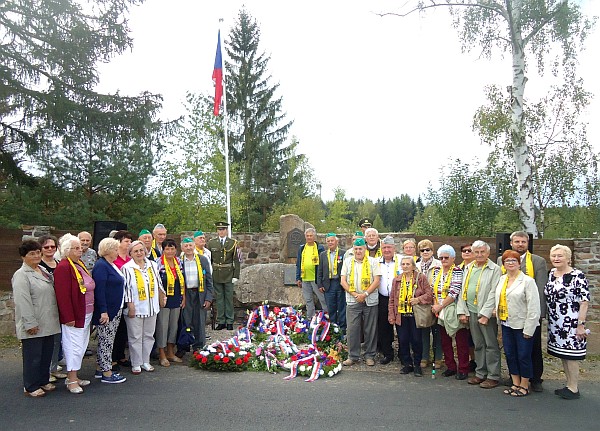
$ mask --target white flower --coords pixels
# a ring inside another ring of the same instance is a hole
[[[235,353],[234,352],[230,352],[229,354],[228,352],[228,356],[233,358],[234,356],[235,358]]]
[[[305,365],[301,365],[300,367],[299,365],[299,371],[302,372],[306,371],[306,367]]]
[[[241,351],[237,353],[241,356],[245,356],[247,353],[247,352],[243,350],[239,350]]]
[[[214,353],[216,352],[216,349],[213,347],[209,347],[208,350],[209,352]]]
[[[333,371],[329,371],[328,373],[328,377],[332,377],[334,376],[334,372]]]
[[[261,355],[259,358],[261,361],[264,360],[264,356]]]
[[[324,370],[321,369],[319,372],[319,375],[323,375],[324,374]]]
[[[339,328],[338,327],[334,327],[334,332],[337,333],[339,332]]]

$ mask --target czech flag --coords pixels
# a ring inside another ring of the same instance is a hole
[[[213,73],[212,78],[215,84],[214,109],[214,115],[218,117],[223,93],[223,78],[222,59],[221,50],[220,29],[218,35],[218,41],[215,60],[214,69]]]

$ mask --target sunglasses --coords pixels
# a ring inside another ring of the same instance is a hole
[[[423,248],[425,249],[420,249],[420,252],[429,252],[433,250],[430,248]]]
[[[46,245],[48,246],[44,246],[41,248],[46,249],[54,249],[58,248],[54,245]]]
[[[470,249],[464,249],[460,251],[463,253],[470,253],[473,251]]]

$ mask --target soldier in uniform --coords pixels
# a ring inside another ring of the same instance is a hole
[[[237,282],[240,272],[240,262],[237,247],[237,241],[227,236],[227,229],[229,225],[227,222],[216,222],[218,237],[209,240],[206,247],[210,251],[213,274],[213,284],[217,307],[217,330],[221,330],[227,328],[227,330],[233,330],[234,315],[233,298],[233,285]]]

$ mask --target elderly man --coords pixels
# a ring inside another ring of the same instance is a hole
[[[521,255],[520,262],[520,269],[524,273],[535,280],[539,295],[541,316],[545,316],[547,312],[547,306],[544,293],[544,288],[548,280],[548,274],[547,265],[545,259],[537,255],[530,253],[528,249],[529,245],[529,235],[523,231],[516,231],[511,234],[510,239],[510,244],[512,249]],[[542,318],[540,318],[540,324],[536,329],[533,338],[532,360],[533,366],[533,376],[530,381],[531,389],[536,392],[543,392],[542,382],[543,366],[541,336]],[[501,256],[498,259],[498,265],[502,265]],[[501,272],[506,273],[504,266]]]
[[[365,230],[365,238],[368,256],[378,259],[382,256],[381,247],[381,241],[380,241],[377,229],[370,227]]]
[[[498,332],[498,326],[494,311],[496,307],[495,300],[495,291],[501,275],[501,268],[489,259],[490,247],[486,242],[479,240],[472,243],[472,250],[475,257],[474,261],[466,267],[463,273],[463,289],[457,307],[457,312],[460,322],[469,326],[475,346],[476,375],[468,380],[468,383],[473,385],[478,384],[481,388],[488,389],[496,387],[499,383],[501,363],[501,356],[497,338]]]
[[[157,260],[162,254],[162,244],[167,237],[167,230],[163,224],[159,223],[155,225],[152,233],[153,237],[152,244],[151,242],[151,247],[149,259],[152,260]]]
[[[228,236],[228,231],[229,223],[223,221],[215,223],[217,230],[218,238],[212,238],[207,244],[207,248],[211,254],[211,261],[213,272],[213,283],[217,307],[217,330],[233,330],[234,317],[233,294],[234,285],[238,280],[240,273],[240,264],[237,241]]]
[[[319,258],[319,263],[317,271],[317,284],[319,288],[324,294],[327,307],[329,314],[330,321],[339,325],[344,333],[346,330],[346,302],[343,288],[341,286],[340,277],[345,250],[339,248],[338,244],[339,242],[335,233],[328,233],[326,237],[327,250],[320,253]]]
[[[312,228],[305,229],[305,244],[299,247],[296,264],[296,279],[298,287],[302,287],[302,294],[306,304],[307,319],[311,320],[315,313],[315,306],[313,294],[316,295],[323,310],[327,312],[328,310],[324,295],[317,285],[317,277],[320,253],[324,251],[324,247],[320,244],[316,244],[316,230]]]
[[[195,340],[192,349],[197,350],[203,347],[205,343],[205,330],[207,310],[209,309],[213,300],[213,284],[209,261],[205,255],[201,255],[195,252],[195,241],[191,238],[185,238],[182,242],[181,247],[183,252],[182,267],[185,283],[186,290],[185,294],[186,298],[185,307],[183,310],[183,318],[187,326],[192,328]]]
[[[364,354],[366,366],[375,366],[376,346],[377,342],[376,337],[378,314],[378,295],[376,291],[379,287],[381,276],[381,270],[377,260],[366,255],[366,244],[364,238],[357,238],[354,243],[354,257],[344,261],[341,276],[341,284],[346,293],[347,338],[348,342],[349,356],[342,364],[346,366],[350,366],[356,363],[360,358],[361,344],[360,336],[361,324],[364,324]]]
[[[394,335],[394,326],[388,322],[388,313],[389,297],[392,290],[392,283],[395,277],[401,273],[400,259],[396,252],[396,248],[394,238],[388,235],[381,242],[382,257],[378,260],[381,270],[381,281],[378,290],[378,315],[377,330],[378,348],[383,356],[380,362],[383,365],[390,363],[394,357],[392,344]]]
[[[150,231],[146,229],[142,229],[139,233],[138,236],[138,240],[142,242],[148,253],[148,257],[150,257],[152,251],[152,247],[153,237]]]
[[[193,239],[195,246],[196,253],[203,255],[207,258],[210,263],[211,258],[210,250],[206,247],[206,237],[203,231],[199,230],[193,233]]]
[[[98,258],[96,251],[91,248],[92,241],[92,237],[90,233],[86,231],[82,231],[77,235],[80,241],[82,249],[82,254],[81,259],[85,265],[89,272],[92,270]]]

